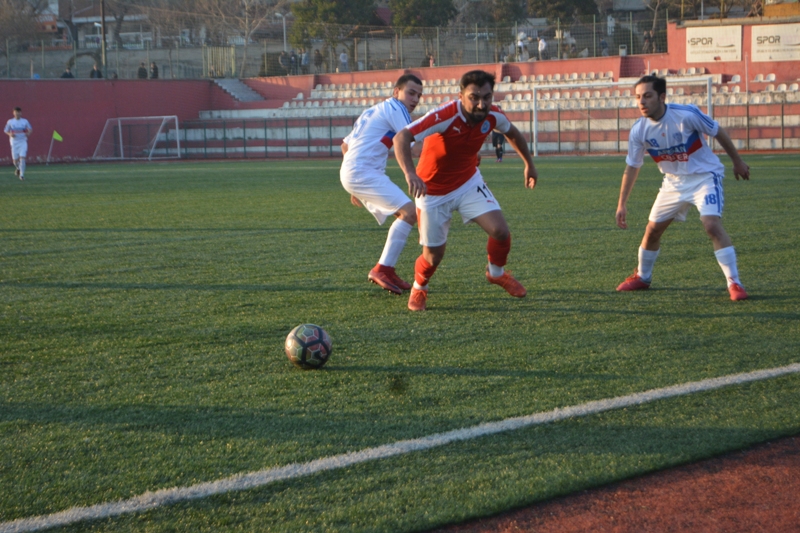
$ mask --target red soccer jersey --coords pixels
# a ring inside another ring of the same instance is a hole
[[[473,126],[468,124],[462,112],[460,101],[456,100],[433,110],[407,127],[416,141],[425,140],[416,172],[426,184],[428,195],[440,196],[456,190],[475,174],[477,166],[477,155],[487,136],[493,130],[506,134],[512,124],[498,107],[493,105],[483,121]]]

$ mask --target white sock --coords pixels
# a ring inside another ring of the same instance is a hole
[[[490,262],[488,264],[488,268],[490,276],[495,278],[498,277],[502,276],[504,273],[504,267],[495,265]]]
[[[398,218],[394,222],[390,227],[384,249],[379,261],[380,264],[389,267],[395,267],[400,255],[403,250],[409,235],[413,227],[403,220]]]
[[[727,280],[727,285],[729,286],[733,283],[741,284],[740,283],[738,272],[736,254],[733,246],[729,246],[715,251],[715,255],[720,266]]]
[[[412,287],[418,290],[423,290],[427,291],[428,287],[427,284],[423,286],[419,285],[415,280]]]
[[[641,279],[646,282],[650,282],[652,278],[652,271],[660,250],[652,251],[646,250],[640,246],[638,253],[638,258],[639,262],[638,267],[638,273]]]
[[[19,165],[20,173],[23,177],[24,176],[26,167],[26,160],[22,159],[21,158]]]

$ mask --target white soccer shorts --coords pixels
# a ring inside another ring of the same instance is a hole
[[[470,180],[456,190],[441,196],[426,196],[416,199],[416,203],[418,215],[418,226],[421,245],[431,247],[440,246],[446,243],[453,211],[458,211],[461,215],[464,225],[484,213],[502,209],[484,181],[478,170]]]
[[[388,217],[394,215],[402,207],[411,202],[408,196],[384,174],[377,173],[369,174],[360,173],[356,176],[349,173],[341,173],[340,179],[343,186],[346,191],[360,200],[366,209],[374,216],[378,223],[382,225]]]
[[[701,216],[722,216],[724,204],[724,197],[722,183],[723,175],[715,173],[704,174],[682,177],[666,174],[649,216],[649,220],[657,223],[673,219],[680,222],[685,222],[689,210],[692,205],[696,206]]]
[[[12,139],[11,145],[12,159],[16,160],[20,158],[26,158],[28,146],[27,141],[21,142],[14,142]]]

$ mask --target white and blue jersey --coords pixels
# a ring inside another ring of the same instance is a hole
[[[345,174],[366,172],[371,173],[376,172],[385,173],[388,155],[393,145],[393,136],[412,122],[411,116],[403,103],[394,98],[390,98],[364,111],[355,123],[353,131],[342,141],[348,145],[342,164],[341,173]]]
[[[704,113],[695,105],[668,104],[664,115],[657,121],[642,116],[633,126],[630,132],[626,162],[629,166],[637,168],[642,167],[645,154],[650,155],[657,164],[662,174],[682,177],[712,173],[721,177],[724,173],[724,167],[717,155],[713,153],[705,141],[702,135],[716,136],[719,130],[719,124]]]

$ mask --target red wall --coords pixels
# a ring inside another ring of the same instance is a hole
[[[91,157],[108,118],[141,116],[176,115],[182,120],[197,119],[199,111],[214,108],[236,108],[235,101],[209,80],[62,80],[0,80],[0,109],[11,119],[13,107],[22,107],[24,117],[31,122],[34,132],[29,142],[28,159],[32,161],[47,156],[53,130],[57,131],[65,140],[61,143],[55,142],[53,149],[53,159],[61,159],[65,156],[80,159]],[[10,161],[10,147],[5,141],[0,151],[0,159]]]

